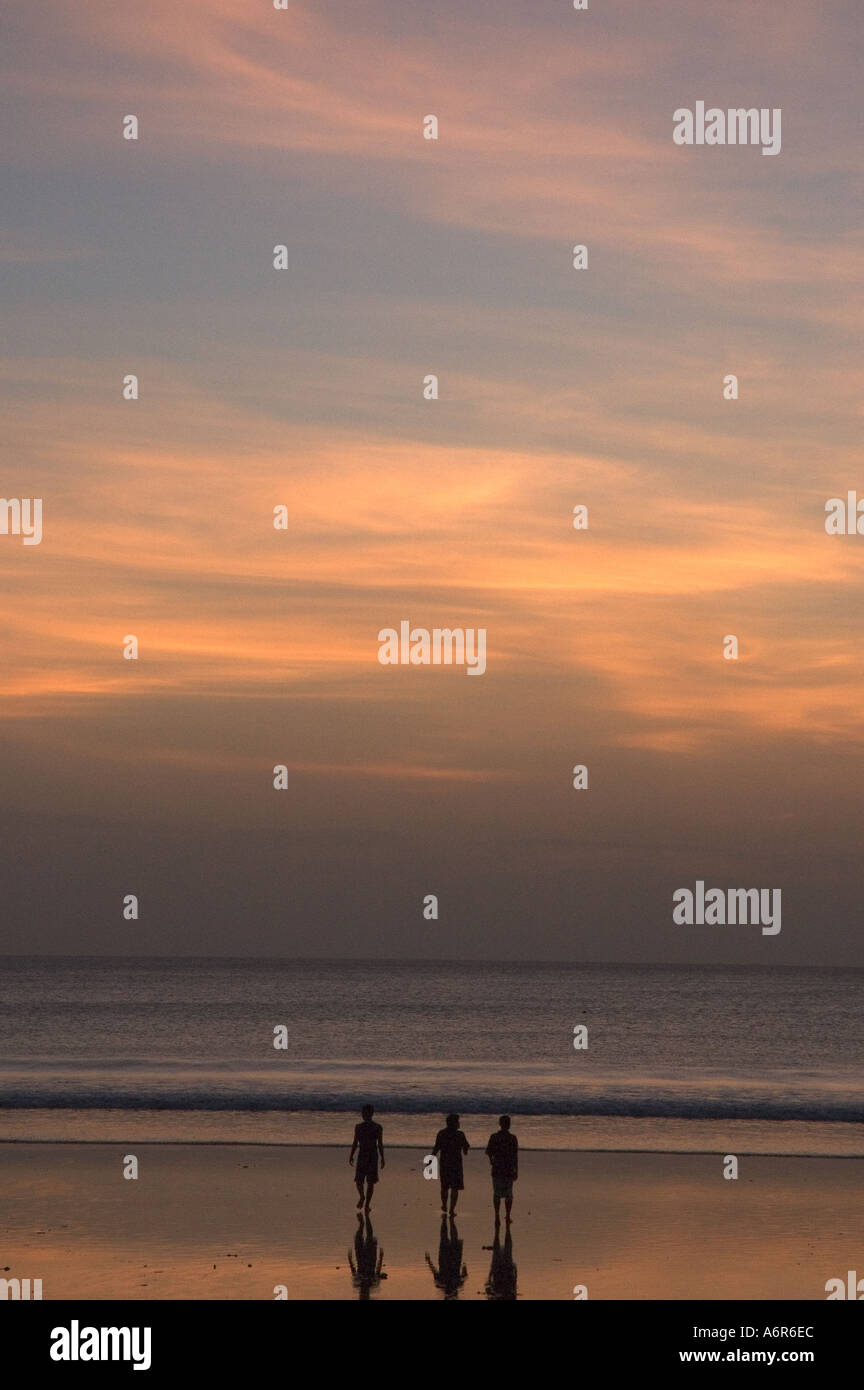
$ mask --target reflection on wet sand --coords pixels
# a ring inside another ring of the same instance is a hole
[[[500,1239],[500,1227],[496,1225],[492,1249],[492,1259],[489,1273],[485,1287],[487,1298],[496,1301],[511,1301],[517,1299],[517,1268],[513,1259],[513,1250],[512,1237],[508,1226],[503,1246]]]
[[[442,1215],[439,1238],[438,1264],[437,1269],[427,1250],[425,1259],[432,1272],[436,1287],[443,1293],[445,1301],[456,1299],[468,1275],[468,1271],[462,1260],[463,1254],[463,1241],[459,1238],[455,1221]]]
[[[372,1289],[377,1287],[388,1276],[382,1272],[384,1252],[382,1247],[379,1251],[378,1241],[373,1232],[370,1214],[364,1215],[357,1213],[358,1226],[354,1236],[354,1254],[349,1248],[348,1257],[354,1287],[358,1288],[358,1299],[362,1301],[370,1299]]]

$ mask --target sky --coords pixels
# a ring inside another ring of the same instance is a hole
[[[13,3],[3,19],[1,294],[4,497],[43,498],[42,544],[0,534],[0,884],[4,906],[0,954],[254,955],[860,965],[864,537],[825,534],[825,501],[864,487],[861,463],[861,14],[856,2],[594,0],[580,13],[563,0],[319,0],[275,10],[267,0]],[[783,930],[674,924],[672,893],[701,879],[709,886],[782,889]],[[377,633],[406,619],[418,627],[485,628],[488,669],[381,666]],[[705,105],[782,109],[782,148],[676,146],[672,112]],[[123,920],[124,895],[139,896],[139,920]],[[126,374],[139,376],[139,400],[122,399]],[[739,400],[723,400],[726,374],[739,376]],[[588,246],[588,269],[573,270],[573,245]],[[122,138],[125,115],[139,117],[138,141]],[[438,921],[423,918],[425,895],[439,896]],[[726,635],[739,637],[739,660],[722,658]],[[574,765],[588,767],[588,790],[572,788]],[[427,374],[439,376],[439,400],[423,399]],[[138,637],[139,660],[122,659],[126,635]],[[426,115],[438,116],[438,140],[422,138]],[[572,528],[577,504],[588,506],[588,530]],[[273,789],[274,766],[288,768],[288,788]]]

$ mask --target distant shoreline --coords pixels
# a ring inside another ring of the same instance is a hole
[[[289,1141],[200,1139],[83,1139],[79,1138],[51,1139],[21,1137],[17,1138],[0,1138],[0,1148],[11,1145],[105,1147],[117,1148],[133,1143],[138,1147],[175,1147],[285,1149],[315,1149],[338,1150],[350,1148],[350,1138],[343,1143],[329,1141],[293,1142]],[[719,1148],[696,1149],[604,1148],[573,1148],[532,1146],[524,1142],[520,1147],[523,1153],[567,1155],[620,1155],[635,1156],[648,1155],[671,1158],[684,1157],[716,1157]],[[862,1161],[864,1154],[841,1154],[756,1151],[749,1152],[736,1144],[736,1154],[741,1157],[792,1160],[830,1160]],[[385,1153],[402,1152],[425,1154],[431,1145],[389,1144],[385,1142]]]

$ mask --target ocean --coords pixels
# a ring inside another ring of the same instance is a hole
[[[727,967],[574,965],[569,963],[336,961],[240,959],[92,959],[0,957],[0,1140],[349,1144],[360,1106],[369,1100],[385,1129],[385,1143],[430,1146],[446,1112],[457,1110],[470,1141],[484,1140],[506,1110],[525,1148],[833,1155],[864,1155],[864,970]],[[574,1029],[587,1028],[587,1048],[574,1049]],[[288,1046],[273,1047],[280,1028]]]

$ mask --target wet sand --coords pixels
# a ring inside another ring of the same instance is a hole
[[[289,1300],[359,1298],[394,1300],[507,1297],[515,1284],[520,1299],[573,1300],[574,1285],[586,1285],[589,1299],[825,1299],[825,1281],[864,1267],[864,1158],[741,1157],[738,1181],[723,1179],[723,1155],[524,1151],[515,1192],[511,1246],[493,1247],[494,1227],[487,1159],[480,1150],[469,1153],[454,1231],[441,1227],[438,1183],[423,1179],[423,1150],[392,1148],[372,1206],[371,1232],[357,1250],[356,1194],[345,1150],[317,1147],[139,1144],[0,1144],[0,1277],[43,1279],[43,1299],[273,1299],[282,1285]],[[139,1179],[123,1179],[125,1153],[139,1158]],[[362,1271],[353,1276],[347,1252]],[[381,1280],[373,1278],[382,1251]]]

